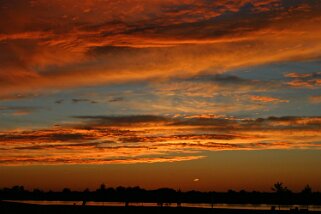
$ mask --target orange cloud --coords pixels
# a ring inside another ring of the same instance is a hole
[[[292,80],[286,83],[290,86],[293,87],[308,88],[312,88],[310,89],[321,87],[321,72],[307,73],[301,74],[303,73],[296,73],[292,72],[294,73],[288,73],[284,75],[287,77],[292,78]]]
[[[313,76],[313,74],[309,73],[299,73],[294,72],[290,73],[286,73],[284,76],[286,77],[295,78],[308,78]]]
[[[9,34],[0,34],[0,42],[14,40],[35,40],[48,38],[50,37],[50,33],[42,31],[36,32],[32,32],[32,31],[30,32],[24,32]]]
[[[290,101],[286,100],[285,100],[273,97],[263,96],[250,96],[250,99],[253,101],[261,102],[266,103],[285,103]]]
[[[252,119],[245,119],[205,116],[185,117],[163,117],[148,115],[140,116],[112,117],[81,117],[82,122],[77,123],[66,126],[54,127],[46,129],[30,130],[16,130],[0,132],[0,148],[1,152],[0,165],[53,164],[90,164],[123,163],[145,163],[183,161],[204,158],[203,152],[208,151],[243,150],[292,149],[321,149],[320,140],[321,136],[320,131],[321,117],[276,117]]]
[[[4,156],[4,158],[0,158],[0,166],[3,163],[8,166],[19,166],[22,162],[26,165],[56,165],[67,164],[71,165],[78,164],[84,164],[89,165],[93,164],[97,165],[104,164],[126,164],[149,163],[154,163],[171,162],[188,161],[200,159],[205,158],[205,156],[179,156],[177,157],[152,158],[135,158],[113,159],[77,159],[69,158],[64,160],[60,157],[54,158],[56,157],[48,158],[39,158],[17,157],[11,158],[10,156],[7,160]]]
[[[45,90],[50,90],[139,80],[162,79],[173,77],[192,76],[203,72],[220,73],[236,68],[287,60],[301,60],[319,57],[321,49],[320,36],[320,4],[308,2],[289,5],[280,0],[252,1],[248,0],[230,1],[217,1],[213,2],[184,0],[148,1],[144,0],[126,1],[97,1],[73,2],[60,0],[58,1],[34,1],[24,4],[17,2],[10,4],[3,2],[0,11],[3,17],[0,26],[3,32],[0,36],[0,80],[2,87],[0,96],[5,97],[12,96],[20,92],[29,93]],[[227,12],[231,13],[230,17],[217,18]],[[246,16],[242,11],[246,5],[249,9]],[[123,10],[125,4],[127,11]],[[9,25],[7,20],[11,20]],[[293,25],[288,23],[298,23]]]

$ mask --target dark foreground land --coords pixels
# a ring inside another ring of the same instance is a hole
[[[25,214],[76,214],[116,214],[120,213],[129,214],[190,214],[285,214],[298,213],[300,212],[282,211],[253,210],[224,209],[197,208],[177,207],[124,207],[114,207],[86,206],[76,206],[54,205],[35,205],[19,203],[11,202],[6,202],[0,201],[0,214],[14,214],[18,213]],[[321,212],[308,212],[314,214],[321,214]]]

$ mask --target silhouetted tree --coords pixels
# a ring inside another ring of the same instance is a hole
[[[301,192],[303,194],[311,194],[312,192],[312,188],[308,185],[307,184]]]
[[[181,207],[182,195],[181,189],[178,189],[176,193],[177,197],[176,199],[177,207]]]
[[[281,207],[281,203],[284,202],[285,196],[289,194],[290,193],[292,192],[285,186],[284,186],[282,182],[278,182],[273,185],[272,190],[277,194],[279,203],[279,211]]]
[[[302,197],[303,196],[304,203],[305,203],[307,207],[308,209],[309,203],[310,199],[311,201],[312,192],[312,188],[308,185],[307,184],[301,192]]]
[[[290,192],[290,190],[285,186],[284,186],[282,182],[277,182],[277,184],[276,182],[272,188],[273,191],[277,193],[283,193]]]
[[[238,192],[231,190],[227,192],[205,192],[195,191],[181,192],[180,190],[176,191],[169,188],[164,188],[153,190],[146,190],[139,187],[119,187],[115,189],[110,187],[108,188],[103,184],[94,191],[87,189],[84,191],[72,191],[68,188],[65,188],[60,191],[46,191],[46,192],[36,189],[32,191],[25,190],[23,186],[16,186],[9,188],[0,188],[0,200],[45,200],[82,201],[85,206],[87,201],[91,201],[124,202],[128,204],[132,202],[146,202],[159,203],[159,205],[165,205],[172,203],[177,203],[178,207],[182,203],[208,203],[206,204],[221,203],[260,204],[264,203],[273,204],[279,204],[279,209],[282,204],[306,204],[307,206],[311,204],[321,204],[321,193],[316,192],[312,192],[312,188],[307,184],[302,191],[297,193],[293,193],[285,186],[280,182],[278,182],[273,185],[272,189],[275,193],[259,192],[249,192],[242,190]]]
[[[99,190],[99,191],[103,192],[107,189],[106,188],[105,184],[101,184]]]
[[[62,191],[63,194],[67,194],[71,193],[71,190],[68,188],[64,188]]]
[[[90,191],[87,187],[83,192],[83,200],[82,205],[85,206],[87,202],[90,197]]]
[[[25,191],[24,188],[24,186],[14,186],[10,189],[14,192],[21,193]]]
[[[120,201],[125,202],[126,204],[127,200],[126,188],[122,186],[118,186],[116,189],[116,196],[119,202]]]
[[[41,190],[36,188],[37,189],[35,189],[32,191],[33,199],[38,199],[38,200],[42,198],[44,194],[45,193]]]

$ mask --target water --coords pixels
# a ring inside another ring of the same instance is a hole
[[[279,205],[263,204],[213,204],[213,208],[233,209],[237,209],[260,210],[270,210],[271,206],[275,206],[277,210]],[[82,201],[46,201],[26,200],[10,200],[11,202],[15,202],[31,204],[42,205],[82,205]],[[88,201],[85,206],[119,206],[117,207],[125,206],[125,202],[98,202]],[[212,208],[212,204],[202,203],[182,203],[181,206],[184,207],[207,208]],[[288,210],[297,207],[300,209],[306,209],[307,207],[306,205],[282,205],[280,210]],[[139,206],[154,207],[158,206],[157,203],[129,203],[129,206]],[[309,211],[321,211],[321,205],[308,205]],[[176,202],[171,204],[163,204],[166,206],[176,207]]]

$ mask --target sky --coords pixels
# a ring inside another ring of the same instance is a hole
[[[36,188],[60,190],[65,186],[80,190],[87,188],[94,189],[104,182],[108,186],[140,186],[148,189],[164,187],[186,190],[196,189],[205,191],[248,190],[270,191],[273,183],[280,181],[294,191],[300,191],[307,183],[315,190],[321,191],[321,172],[318,167],[321,163],[321,2],[316,0],[115,0],[0,0],[0,125],[0,188],[19,184],[31,189]]]

